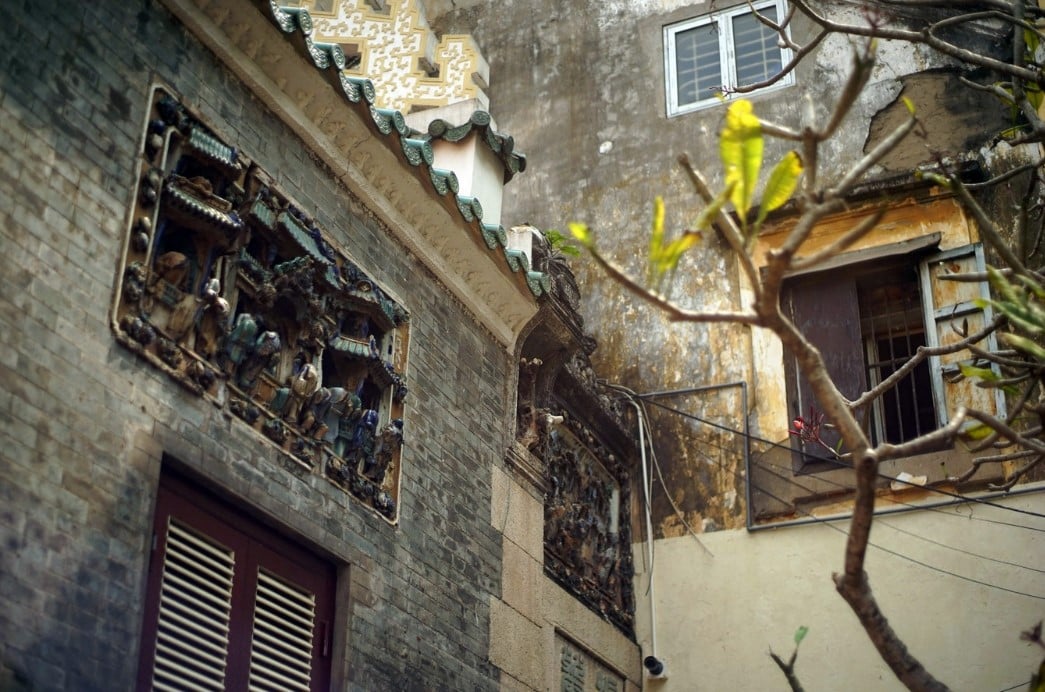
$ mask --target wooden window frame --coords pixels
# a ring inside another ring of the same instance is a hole
[[[165,472],[160,479],[153,526],[151,559],[148,573],[137,686],[138,691],[151,690],[160,611],[160,589],[164,566],[169,522],[172,517],[182,526],[232,550],[236,555],[232,591],[230,628],[225,690],[246,690],[249,673],[254,604],[258,570],[262,569],[316,595],[316,623],[312,636],[312,665],[310,691],[329,690],[332,670],[337,572],[335,565],[266,526],[246,513],[182,477]]]
[[[781,297],[783,310],[819,349],[843,396],[853,399],[867,389],[866,346],[861,328],[855,276],[861,273],[871,273],[902,265],[910,266],[917,272],[926,345],[932,347],[940,345],[941,332],[946,333],[948,322],[980,311],[983,320],[991,320],[990,308],[969,300],[949,305],[935,305],[932,267],[959,259],[982,271],[984,266],[983,245],[973,244],[940,252],[935,250],[940,236],[935,235],[843,255],[818,271],[804,272],[790,276]],[[809,415],[809,405],[813,400],[792,356],[785,354],[784,364],[786,397],[789,417]],[[830,458],[826,450],[803,449],[801,441],[792,436],[792,468],[795,473],[816,473],[838,469],[845,464]],[[940,357],[932,356],[928,360],[936,428],[949,421],[945,376],[957,366],[944,364]],[[817,296],[815,306],[804,316],[798,306],[803,297],[803,289]],[[994,408],[997,415],[1004,416],[1005,406],[1003,393],[997,391],[994,398]],[[836,433],[827,430],[821,437],[832,448],[838,439]],[[985,282],[980,282],[977,298],[989,298],[989,292]],[[993,334],[987,341],[987,348],[996,348]],[[827,301],[834,301],[834,306],[825,306]]]

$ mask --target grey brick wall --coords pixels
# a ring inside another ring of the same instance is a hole
[[[302,143],[155,2],[4,2],[0,49],[0,689],[128,690],[134,682],[155,488],[164,455],[350,566],[350,686],[355,689],[495,689],[498,673],[488,662],[488,595],[499,593],[501,537],[489,524],[490,466],[502,459],[511,359],[422,266],[398,247],[384,228],[352,216],[345,192],[307,152]],[[149,88],[154,81],[169,84],[213,126],[255,159],[342,241],[369,274],[404,302],[412,317],[400,525],[394,528],[323,479],[292,468],[239,422],[183,389],[113,340],[109,315]]]

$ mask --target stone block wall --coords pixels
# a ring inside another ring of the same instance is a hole
[[[491,467],[504,455],[511,359],[503,347],[348,193],[288,129],[157,3],[33,1],[7,8],[0,32],[0,293],[0,688],[82,690],[130,689],[135,679],[155,491],[164,460],[339,564],[346,667],[345,686],[351,689],[494,689],[500,674],[488,661],[489,597],[500,592],[501,536],[490,522]],[[302,470],[236,419],[186,390],[118,343],[110,327],[113,293],[128,222],[150,90],[155,83],[170,87],[212,127],[277,177],[275,183],[307,209],[359,265],[411,312],[399,524],[392,525],[322,477]]]

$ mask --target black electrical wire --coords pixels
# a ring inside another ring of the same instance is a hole
[[[877,518],[875,522],[895,531],[949,550],[985,560],[1044,574],[1045,570],[976,553],[944,543],[886,522],[881,518]],[[765,463],[759,466],[774,476],[806,492],[815,493],[815,489],[804,486],[792,477],[768,470],[775,469],[786,472],[790,470],[774,464]],[[897,500],[890,501],[918,510],[929,509],[936,511],[942,511],[937,508],[928,508],[918,505]],[[820,482],[840,488],[849,489],[848,485],[822,477]],[[709,444],[725,451],[724,447],[709,442]],[[944,512],[950,516],[960,516]]]
[[[877,544],[869,540],[867,544],[874,548],[927,569],[951,576],[955,578],[998,590],[1039,600],[1045,600],[1045,596],[1033,594],[1001,586],[956,573],[927,563],[912,557]],[[820,517],[800,508],[795,509],[817,523],[821,523],[842,534],[848,536],[849,532],[833,523],[839,520]],[[746,482],[750,483],[753,488],[785,506],[788,503],[767,490],[756,486],[749,477]],[[773,475],[803,490],[812,491],[788,476],[769,471]],[[702,455],[709,461],[732,474],[738,479],[743,478],[740,474],[708,456]],[[694,416],[667,407],[663,407],[685,416],[701,420]],[[1036,569],[1013,563],[1006,563],[1034,571],[1041,571]],[[716,424],[711,424],[742,435],[744,434]],[[670,494],[661,476],[661,482],[666,494]]]
[[[877,544],[868,540],[868,545],[882,551],[926,568],[935,571],[960,579],[1011,593],[1041,600],[1045,600],[1045,596],[1032,594],[1016,590],[979,580],[928,564],[917,559]],[[817,516],[805,510],[797,509],[802,513],[818,522],[823,523],[847,536],[849,532],[837,526],[832,522],[837,520]],[[1015,563],[1004,562],[1012,566],[1019,567],[1032,571],[1041,572],[1042,570]],[[784,502],[761,487],[756,489],[779,502]],[[789,480],[786,476],[773,472],[769,473],[785,481]],[[978,558],[991,559],[972,553],[968,553]],[[810,490],[799,485],[800,489]]]
[[[951,576],[969,582],[1010,593],[1040,600],[1045,600],[1045,595],[1037,595],[1001,586],[956,573],[927,563],[912,557],[885,547],[868,540],[867,545],[927,569]],[[795,508],[813,521],[824,525],[848,537],[849,532],[834,524],[839,520],[817,516],[806,510]],[[751,484],[755,489],[774,500],[783,504],[787,504],[785,501],[765,489]],[[783,475],[770,471],[770,473],[785,481],[794,483],[794,481]],[[704,457],[723,468],[727,468],[706,455]],[[736,477],[741,478],[735,471],[731,471]],[[796,484],[801,489],[808,489]]]
[[[897,504],[921,511],[929,511],[943,514],[950,517],[963,518],[1026,530],[1045,533],[1045,529],[1026,525],[970,515],[965,517],[947,512],[941,508],[914,504],[898,500],[890,500]],[[744,433],[671,407],[650,401],[655,405],[668,411],[744,437],[750,440],[760,441],[773,446],[791,451],[796,451],[787,446]],[[840,488],[852,489],[845,484],[825,478],[820,478],[821,482]],[[770,463],[760,463],[759,468],[775,468],[785,471],[790,470]],[[794,478],[789,476],[785,480],[808,492],[814,492],[810,489],[800,486]],[[726,448],[709,441],[706,443],[726,451],[730,451]],[[962,496],[957,496],[961,499],[966,499],[971,502],[975,499]],[[991,505],[1001,508],[1007,508],[1003,505]],[[852,467],[843,465],[844,469]],[[818,456],[815,460],[823,460]]]
[[[748,439],[778,448],[794,451],[791,446],[758,437],[700,417],[666,405],[638,394],[638,397],[662,409]],[[926,490],[967,502],[981,504],[1013,512],[1045,519],[1045,514],[1020,508],[1012,507],[980,498],[972,497],[930,486],[917,486]],[[916,485],[878,471],[877,476],[883,479],[908,485]],[[840,468],[852,468],[852,466],[838,460],[815,457],[816,461],[827,461],[834,464]]]

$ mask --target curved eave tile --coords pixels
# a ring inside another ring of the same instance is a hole
[[[498,249],[512,275],[521,273],[528,290],[536,297],[545,296],[547,282],[542,273],[532,271],[524,254],[506,249],[506,234],[503,227],[482,223],[482,206],[476,198],[458,194],[458,180],[453,172],[433,167],[431,139],[443,138],[454,142],[475,130],[500,159],[504,166],[506,183],[514,175],[525,170],[526,160],[524,154],[514,151],[514,138],[492,131],[490,113],[476,110],[466,124],[454,127],[441,120],[432,121],[427,137],[419,136],[408,127],[402,114],[396,110],[379,108],[374,105],[375,89],[371,80],[344,74],[345,56],[339,45],[317,42],[312,39],[313,24],[309,12],[304,8],[282,6],[274,0],[269,1],[270,14],[278,27],[289,36],[300,34],[303,41],[301,48],[318,70],[336,69],[341,89],[349,105],[366,110],[377,134],[398,138],[398,148],[409,165],[423,169],[435,193],[449,205],[456,208],[465,222],[473,226],[477,235],[492,252]]]
[[[515,138],[494,131],[491,126],[491,116],[487,111],[476,110],[465,124],[455,125],[441,119],[433,120],[428,127],[428,138],[456,142],[463,139],[473,132],[486,144],[500,160],[504,169],[504,182],[507,183],[516,174],[526,170],[526,157],[523,153],[515,151]]]

